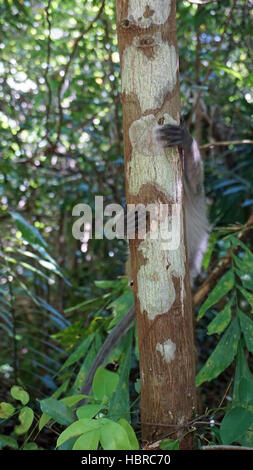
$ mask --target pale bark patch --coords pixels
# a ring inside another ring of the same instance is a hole
[[[149,319],[152,320],[158,315],[164,314],[168,312],[175,301],[176,294],[172,276],[180,278],[180,283],[181,295],[184,295],[185,258],[184,247],[182,242],[176,250],[164,250],[164,242],[158,232],[158,239],[154,240],[150,239],[150,234],[149,232],[139,246],[137,250],[142,252],[143,257],[146,259],[146,263],[142,265],[139,269],[137,277],[138,285],[138,296],[140,303],[140,309],[142,312],[146,311]]]
[[[131,45],[126,47],[123,53],[122,62],[122,91],[128,95],[134,93],[138,99],[142,112],[162,106],[168,91],[172,92],[177,82],[177,76],[178,62],[176,52],[174,45],[169,45],[162,40],[161,33],[154,33],[153,38],[154,46],[152,46],[153,58],[147,57],[139,43],[139,38],[135,37]]]
[[[144,28],[148,28],[152,24],[160,25],[165,23],[167,19],[170,14],[171,8],[171,0],[129,0],[128,13],[128,19],[129,21],[137,23],[139,27]]]
[[[175,357],[176,347],[175,343],[172,342],[170,338],[163,343],[158,343],[156,347],[156,350],[160,352],[162,356],[167,363],[171,362]]]

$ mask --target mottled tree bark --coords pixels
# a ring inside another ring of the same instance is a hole
[[[150,442],[167,435],[176,438],[186,433],[196,407],[195,382],[195,360],[191,295],[184,233],[183,186],[181,160],[177,148],[165,149],[156,141],[155,130],[164,123],[178,124],[180,120],[180,107],[176,20],[176,0],[117,0],[117,29],[121,64],[126,194],[128,204],[154,204],[159,208],[161,203],[166,207],[170,225],[176,207],[179,223],[176,232],[176,243],[168,245],[164,242],[161,230],[164,222],[164,213],[159,215],[157,238],[152,240],[149,226],[146,238],[130,240],[131,263],[133,276],[140,356],[141,402],[142,440]],[[191,448],[191,434],[187,434],[180,444],[181,448]]]

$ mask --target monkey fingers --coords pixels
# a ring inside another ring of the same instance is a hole
[[[163,145],[165,147],[182,146],[183,142],[183,134],[181,126],[180,126],[168,124],[166,125],[156,131],[158,141],[160,141]]]

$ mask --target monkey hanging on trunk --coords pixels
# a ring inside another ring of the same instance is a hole
[[[193,281],[200,271],[203,255],[206,251],[210,227],[207,219],[204,186],[203,163],[198,147],[197,142],[192,138],[184,124],[177,125],[171,124],[166,124],[157,130],[157,138],[163,147],[169,147],[178,146],[182,155],[182,160],[184,183],[185,216],[186,228],[186,235],[188,258],[191,281]],[[90,395],[92,383],[97,368],[104,363],[107,357],[125,334],[135,319],[135,310],[133,306],[121,319],[108,336],[93,362],[90,371],[80,393]],[[136,218],[136,211],[133,210],[127,217],[127,222],[134,227],[136,232],[139,228],[140,221]],[[128,216],[132,213],[132,218]]]

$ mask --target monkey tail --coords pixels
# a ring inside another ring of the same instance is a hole
[[[111,332],[107,337],[103,345],[99,351],[92,364],[88,375],[81,389],[81,394],[88,395],[91,393],[93,379],[96,371],[99,366],[103,364],[108,356],[116,346],[131,326],[135,318],[135,309],[133,305],[129,310],[121,319]],[[84,404],[86,400],[82,400],[78,405]]]

